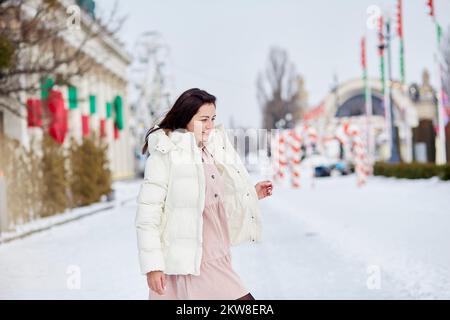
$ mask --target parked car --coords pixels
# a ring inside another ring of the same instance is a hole
[[[324,177],[331,176],[331,166],[319,165],[321,166],[316,166],[314,169],[314,176],[317,177]]]
[[[352,168],[348,162],[341,160],[337,162],[332,166],[331,170],[341,175],[347,175],[352,173]]]
[[[305,159],[310,162],[314,169],[314,173],[315,177],[324,177],[340,175],[347,175],[352,172],[350,164],[346,161],[338,159],[334,159],[321,156],[317,155],[313,155],[310,159]]]
[[[330,176],[333,163],[332,159],[323,156],[319,154],[314,154],[308,157],[307,157],[302,161],[302,165],[309,167],[313,170],[315,178],[316,177],[321,177]]]

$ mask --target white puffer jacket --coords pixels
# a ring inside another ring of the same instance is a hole
[[[161,128],[149,136],[149,156],[146,163],[144,178],[138,197],[138,208],[135,221],[141,273],[145,274],[151,271],[161,270],[166,274],[188,274],[199,275],[202,252],[203,221],[202,216],[205,203],[205,178],[201,154],[201,149],[197,146],[194,134],[185,130],[176,130],[167,135]],[[245,167],[231,143],[222,125],[216,125],[210,134],[206,147],[213,156],[225,183],[224,201],[232,246],[248,241],[253,242],[261,242],[261,230],[259,206],[256,190]]]

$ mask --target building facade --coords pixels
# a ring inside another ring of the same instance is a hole
[[[364,81],[360,79],[354,79],[342,83],[326,96],[318,107],[314,108],[304,115],[303,119],[316,127],[321,135],[332,135],[338,126],[345,122],[357,124],[367,139],[367,144],[373,155],[375,160],[382,161],[388,161],[391,156],[391,131],[389,127],[389,114],[386,109],[388,96],[382,92],[381,82],[377,79],[368,79],[371,95],[372,115],[366,118],[365,93]],[[401,160],[405,162],[436,162],[439,145],[437,138],[437,104],[435,91],[430,84],[428,71],[424,71],[421,84],[413,84],[407,87],[398,82],[393,82],[391,88],[394,123],[398,136],[397,144]],[[450,125],[446,123],[446,145],[447,163],[450,158]]]
[[[15,114],[9,110],[0,106],[0,132],[19,141],[28,148],[33,147],[32,142],[37,141],[42,137],[44,130],[51,130],[36,121],[36,114],[41,114],[44,107],[44,101],[54,107],[62,124],[49,134],[56,136],[63,146],[68,146],[73,138],[77,141],[93,133],[101,136],[108,145],[108,157],[114,180],[135,176],[132,141],[129,131],[130,114],[127,89],[128,85],[127,69],[131,62],[131,56],[123,49],[123,45],[105,31],[88,41],[82,48],[82,54],[80,58],[90,64],[87,71],[72,79],[70,84],[58,84],[57,75],[50,75],[43,80],[32,76],[26,76],[20,80],[26,83],[41,82],[41,94],[28,95],[24,94],[21,100],[21,106],[17,106],[20,115]],[[61,15],[66,14],[68,6],[81,5],[87,5],[81,12],[81,28],[64,32],[61,37],[62,49],[72,50],[78,46],[83,37],[84,27],[90,23],[90,16],[94,12],[93,1],[79,1],[65,0],[59,2]],[[31,54],[45,54],[41,48],[35,48]],[[58,71],[64,72],[64,68],[71,68],[70,64]]]

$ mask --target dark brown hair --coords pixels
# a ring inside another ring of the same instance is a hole
[[[142,150],[142,154],[146,154],[148,147],[148,139],[150,134],[160,129],[163,129],[167,131],[172,131],[180,128],[185,129],[187,125],[203,104],[209,103],[216,104],[216,97],[203,90],[196,88],[192,88],[182,93],[175,102],[172,108],[167,113],[161,122],[148,131],[145,138],[145,143]]]

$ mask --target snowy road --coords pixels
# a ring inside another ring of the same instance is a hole
[[[263,224],[263,242],[256,245],[243,245],[233,249],[234,266],[256,299],[407,299],[450,298],[450,184],[436,180],[408,181],[373,177],[366,188],[356,189],[354,177],[317,180],[314,189],[307,183],[299,191],[275,185],[273,198],[261,201]],[[133,200],[122,206],[29,236],[23,239],[0,245],[0,299],[147,299],[146,279],[139,274],[134,224],[136,206]],[[139,184],[135,182],[120,183],[120,192],[137,193]]]

